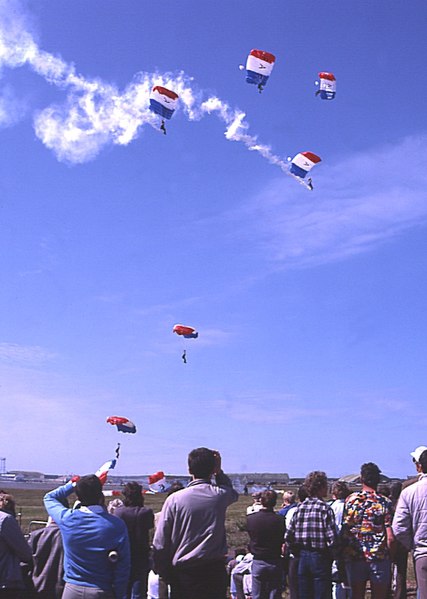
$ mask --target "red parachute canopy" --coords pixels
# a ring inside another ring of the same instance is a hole
[[[336,79],[333,73],[325,72],[321,72],[318,74],[320,79],[326,79],[332,81],[336,81]]]
[[[194,328],[190,326],[180,324],[176,324],[173,328],[173,332],[184,337],[197,338],[198,334],[198,333],[195,328]]]
[[[148,477],[148,481],[149,485],[151,485],[165,478],[165,475],[163,471],[159,471],[153,474]]]
[[[269,63],[274,63],[276,59],[275,55],[269,52],[260,50],[258,49],[252,49],[250,53],[250,55]]]
[[[301,154],[307,158],[312,162],[315,164],[316,164],[319,162],[321,162],[321,158],[315,154],[311,152],[302,152]]]
[[[115,416],[109,416],[106,421],[112,425],[115,425],[120,432],[129,433],[136,433],[136,428],[135,424],[125,417]]]
[[[154,86],[152,89],[153,92],[156,91],[165,96],[166,96],[172,100],[176,100],[179,98],[178,94],[177,94],[173,91],[161,86]]]

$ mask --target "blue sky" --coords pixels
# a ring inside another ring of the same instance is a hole
[[[0,205],[1,233],[0,351],[1,455],[7,458],[7,469],[30,469],[48,472],[90,472],[111,456],[118,440],[123,446],[117,473],[185,472],[187,451],[201,444],[221,450],[226,471],[285,471],[296,477],[318,468],[333,476],[354,472],[365,461],[375,461],[387,475],[411,474],[410,450],[427,442],[425,407],[427,330],[427,214],[425,32],[427,6],[422,0],[369,2],[305,1],[303,10],[288,0],[260,4],[246,0],[203,2],[188,0],[163,5],[135,0],[13,2],[0,1]],[[269,51],[278,57],[269,83],[261,96],[238,68],[253,47]],[[180,105],[163,136],[147,107],[150,87],[157,82],[180,93]],[[309,192],[281,170],[287,158],[301,151],[315,151],[323,160],[312,172],[315,191]],[[329,103],[314,97],[317,72],[332,71],[337,77],[337,98]],[[111,414],[128,416],[138,427],[136,436],[120,435],[104,421]],[[197,327],[199,339],[185,343],[171,332],[175,322]],[[180,361],[185,347],[189,363]]]

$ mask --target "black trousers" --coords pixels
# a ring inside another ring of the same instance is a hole
[[[0,589],[0,599],[22,599],[24,596],[24,591],[15,589]]]
[[[212,562],[203,563],[186,568],[177,567],[173,569],[173,574],[170,582],[171,586],[171,599],[226,599],[227,585],[227,575],[225,566],[225,562],[221,560]]]

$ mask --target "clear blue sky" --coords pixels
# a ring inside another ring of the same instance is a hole
[[[0,400],[2,409],[0,455],[7,458],[7,468],[80,473],[94,471],[123,442],[117,473],[185,472],[188,450],[203,445],[220,449],[227,471],[285,471],[296,477],[318,468],[333,476],[355,472],[364,461],[375,461],[387,475],[411,474],[410,450],[427,442],[425,399],[427,376],[427,214],[425,30],[427,6],[424,0],[331,1],[306,0],[301,8],[288,0],[260,3],[244,0],[149,2],[138,0],[49,0],[21,3],[0,1],[0,230]],[[149,87],[156,81],[180,91],[181,102],[163,137],[147,108]],[[278,57],[269,83],[261,96],[238,68],[253,47],[269,51]],[[307,150],[322,156],[322,163],[313,169],[314,192],[302,188],[273,163]],[[332,71],[337,77],[337,98],[330,103],[314,97],[317,72]],[[138,427],[136,436],[120,435],[104,421],[111,414],[128,416]],[[197,327],[200,338],[185,344],[171,332],[175,322]],[[270,147],[267,158],[248,148],[255,140]],[[245,112],[245,126],[234,128]],[[180,361],[185,346],[189,363]]]

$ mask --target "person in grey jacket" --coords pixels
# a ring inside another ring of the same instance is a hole
[[[57,524],[49,517],[46,527],[38,529],[32,532],[29,537],[28,542],[32,551],[33,561],[32,567],[28,573],[29,579],[28,583],[31,588],[32,593],[29,593],[30,598],[34,596],[40,599],[61,599],[64,589],[65,584],[64,577],[64,552],[61,533]],[[69,507],[68,500],[62,497],[61,502],[65,509]]]
[[[9,599],[21,599],[24,585],[20,564],[21,561],[25,563],[31,562],[32,558],[31,550],[14,516],[14,501],[12,496],[6,493],[0,493],[0,598]]]
[[[230,480],[221,469],[221,458],[218,452],[205,448],[198,448],[189,453],[188,465],[192,480],[187,487],[169,496],[166,500],[159,518],[153,543],[154,570],[164,579],[171,583],[171,599],[225,599],[226,595],[227,579],[225,564],[225,558],[227,551],[225,529],[225,518],[226,508],[238,499],[238,494],[233,488]],[[211,478],[215,474],[216,484],[211,484]]]
[[[394,517],[392,526],[395,537],[409,550],[413,549],[413,553],[415,562],[415,571],[419,595],[421,597],[427,597],[427,450],[425,450],[418,459],[422,472],[418,481],[403,490],[398,501]]]

